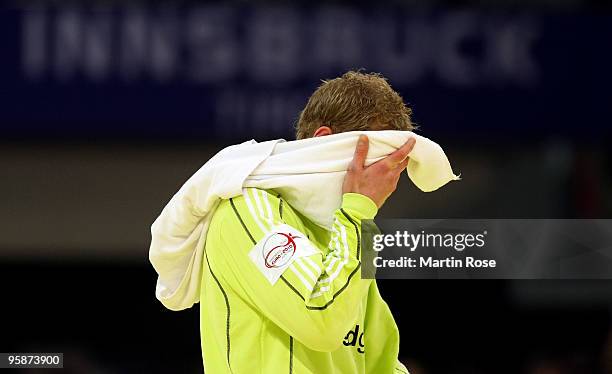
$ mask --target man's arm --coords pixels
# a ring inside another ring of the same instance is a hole
[[[251,249],[266,236],[274,225],[285,223],[304,234],[304,228],[297,217],[287,213],[281,218],[283,201],[264,190],[246,189],[244,195],[230,200],[230,205],[223,208],[223,218],[213,224],[210,231],[214,236],[210,241],[221,245],[206,251],[212,270],[228,269],[220,275],[238,295],[246,300],[267,317],[293,337],[312,349],[322,351],[331,351],[337,349],[346,333],[352,325],[358,313],[360,302],[366,294],[371,280],[362,280],[360,272],[361,260],[360,238],[361,234],[361,219],[373,219],[377,211],[376,205],[366,196],[350,193],[344,194],[341,208],[335,212],[331,240],[325,248],[317,248],[316,254],[295,259],[273,285],[265,276],[262,269],[258,268],[249,256]]]

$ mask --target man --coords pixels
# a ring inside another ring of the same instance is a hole
[[[343,202],[334,215],[334,224],[331,232],[314,224],[291,207],[275,191],[247,188],[243,190],[243,195],[222,201],[213,216],[206,239],[204,268],[200,293],[202,349],[206,373],[407,373],[406,369],[397,359],[399,347],[399,334],[389,308],[380,296],[375,281],[361,279],[360,244],[361,220],[374,218],[378,210],[395,189],[401,172],[406,169],[409,154],[415,144],[413,138],[395,152],[368,167],[363,167],[368,151],[368,138],[361,135],[343,184]],[[297,123],[297,139],[356,130],[411,130],[410,110],[381,75],[349,72],[340,77],[323,83],[311,96]],[[284,260],[286,252],[295,249],[295,240],[307,241],[308,252],[294,259],[275,282],[270,281],[275,265]],[[270,249],[263,266],[258,266],[250,255],[252,251],[267,247],[272,242],[281,244]],[[287,224],[291,232],[279,240],[273,228]]]

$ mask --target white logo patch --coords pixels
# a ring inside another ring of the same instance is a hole
[[[285,224],[281,224],[273,227],[255,246],[249,253],[249,256],[256,266],[273,286],[276,283],[285,270],[290,266],[295,259],[316,254],[318,251],[311,243],[306,236],[294,228]]]

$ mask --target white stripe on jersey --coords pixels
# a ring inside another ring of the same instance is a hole
[[[268,231],[264,225],[259,218],[260,215],[255,211],[252,201],[249,195],[249,193],[250,187],[249,189],[245,188],[244,190],[243,188],[243,195],[245,198],[246,203],[248,208],[251,215],[262,232],[262,235],[265,235]]]

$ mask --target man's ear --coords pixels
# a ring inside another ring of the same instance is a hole
[[[313,137],[316,137],[330,135],[333,133],[330,127],[326,126],[321,126],[314,132]]]

